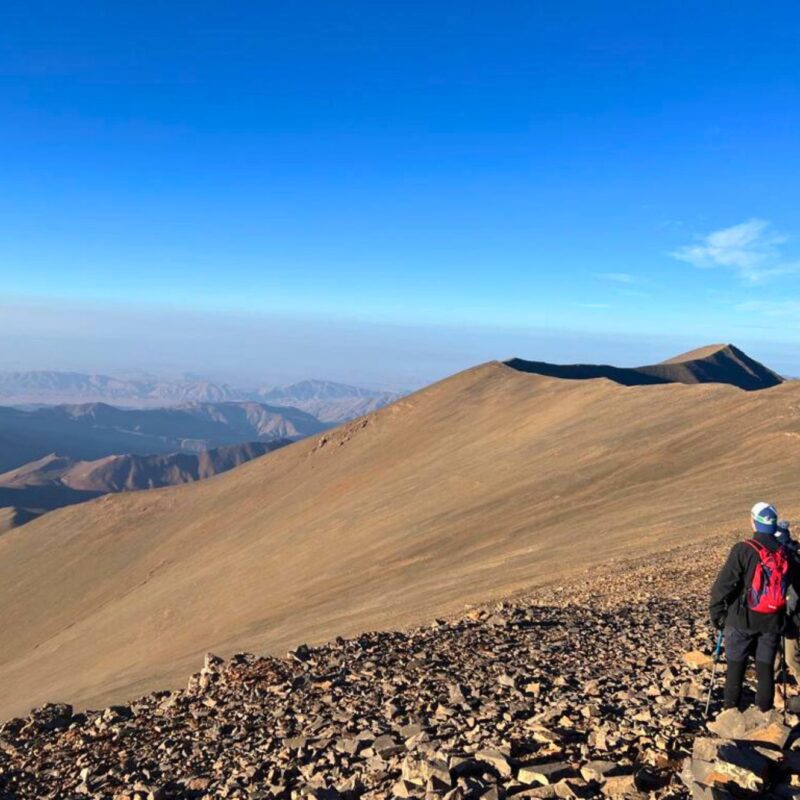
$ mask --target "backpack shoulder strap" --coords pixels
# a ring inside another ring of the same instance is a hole
[[[756,551],[760,558],[763,554],[763,553],[766,548],[754,539],[747,539],[744,543],[749,546]]]

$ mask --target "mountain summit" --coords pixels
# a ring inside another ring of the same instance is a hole
[[[784,380],[781,376],[750,357],[732,344],[716,344],[690,351],[654,365],[627,368],[608,365],[579,364],[563,365],[513,358],[504,363],[519,371],[572,380],[583,380],[604,378],[626,386],[635,386],[674,383],[692,384],[699,383],[725,383],[751,392],[776,386]]]

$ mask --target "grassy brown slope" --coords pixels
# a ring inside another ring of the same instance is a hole
[[[112,496],[60,511],[0,537],[0,717],[23,711],[36,703],[61,698],[93,705],[181,679],[205,650],[279,650],[295,642],[408,623],[582,569],[600,559],[635,550],[657,550],[703,534],[708,522],[734,524],[761,495],[789,510],[800,465],[800,386],[791,382],[757,394],[719,385],[623,387],[604,381],[561,381],[525,374],[493,362],[455,376],[322,437],[301,442],[210,481],[140,494]]]

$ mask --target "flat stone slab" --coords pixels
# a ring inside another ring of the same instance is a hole
[[[695,650],[683,654],[682,658],[687,665],[693,669],[700,669],[713,666],[713,657],[705,653]]]
[[[547,785],[555,783],[564,778],[571,777],[576,775],[576,771],[569,763],[562,761],[552,761],[533,764],[528,764],[520,768],[517,775],[517,780],[521,783],[530,785],[535,784]]]

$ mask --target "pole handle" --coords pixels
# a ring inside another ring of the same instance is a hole
[[[717,637],[716,644],[713,655],[714,659],[718,660],[721,654],[723,641],[723,630],[719,630]]]

